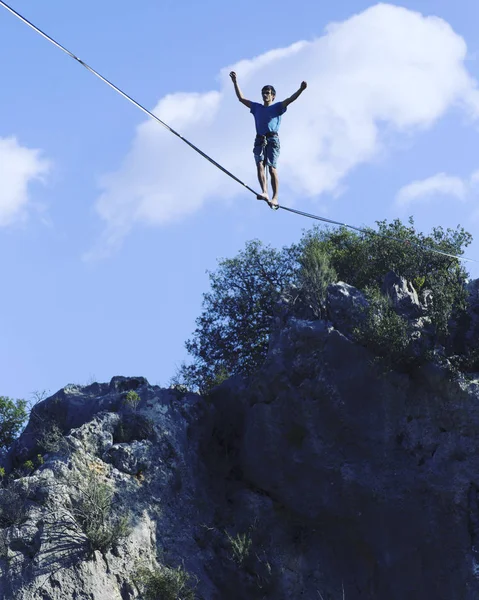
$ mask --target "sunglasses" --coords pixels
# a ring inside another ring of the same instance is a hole
[[[274,92],[270,89],[265,89],[267,90],[262,90],[262,94],[271,94]]]

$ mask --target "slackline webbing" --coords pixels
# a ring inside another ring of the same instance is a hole
[[[212,164],[256,196],[260,195],[256,191],[233,174],[184,137],[130,96],[66,48],[12,8],[2,0],[0,0],[0,5],[7,9],[11,13],[47,40],[76,61],[143,112],[161,125],[184,142]],[[279,204],[279,208],[308,218],[330,224],[347,228],[369,235],[373,235],[417,247],[423,251],[428,251],[459,260],[471,262],[479,262],[476,260],[444,252],[434,248],[423,246],[420,244],[397,238],[392,237],[369,229],[364,229],[292,208]]]

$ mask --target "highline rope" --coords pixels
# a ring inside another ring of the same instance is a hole
[[[139,109],[180,139],[212,164],[256,196],[260,195],[256,191],[241,180],[176,131],[154,114],[82,60],[11,7],[2,0],[0,0],[0,5],[51,43],[76,61]],[[375,231],[361,228],[329,219],[282,205],[279,208],[295,214],[323,222],[351,229],[365,234],[378,236],[387,239],[409,244],[417,247],[424,251],[429,251],[459,260],[471,262],[479,262],[475,260],[441,251],[434,248],[424,247],[419,244],[385,235]]]

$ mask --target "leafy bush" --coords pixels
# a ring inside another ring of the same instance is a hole
[[[182,567],[172,568],[165,566],[161,566],[155,569],[143,567],[138,568],[134,578],[134,581],[140,592],[143,600],[195,600],[195,594],[191,575]]]
[[[82,478],[72,482],[78,494],[72,509],[72,515],[89,541],[91,551],[98,550],[104,553],[118,544],[120,540],[129,535],[129,516],[117,517],[113,511],[113,502],[114,492],[111,486],[101,480],[99,475],[94,472],[90,472]]]
[[[55,421],[47,420],[38,425],[38,430],[37,434],[38,442],[38,447],[45,452],[50,453],[57,453],[68,454],[70,451],[70,447],[67,440],[58,424]]]
[[[23,472],[28,475],[29,474],[33,473],[34,469],[35,471],[35,466],[32,460],[28,460],[23,463],[22,468]]]
[[[5,396],[0,396],[0,450],[7,450],[12,444],[18,435],[27,417],[26,404],[27,406],[26,400],[14,400]]]
[[[0,527],[8,527],[12,525],[20,525],[25,522],[28,516],[27,494],[23,490],[19,491],[13,488],[0,488]]]
[[[135,411],[140,403],[141,399],[137,392],[133,390],[129,390],[126,394],[124,400],[125,405]]]
[[[249,555],[251,550],[252,543],[252,539],[250,533],[239,533],[232,537],[228,532],[225,532],[230,546],[231,555],[232,559],[240,566],[242,566]]]

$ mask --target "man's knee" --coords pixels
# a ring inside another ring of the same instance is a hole
[[[276,169],[277,168],[270,165],[269,168],[269,172],[271,176],[275,176],[277,172]]]

